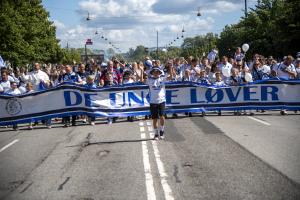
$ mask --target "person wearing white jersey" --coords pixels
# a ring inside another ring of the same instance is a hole
[[[166,78],[162,76],[163,72],[162,71],[159,67],[152,67],[152,68],[149,73],[150,75],[148,79],[147,80],[147,85],[149,85],[150,105],[150,110],[153,121],[153,125],[155,133],[155,137],[154,139],[164,138],[164,132],[165,116],[164,118],[165,106],[166,99],[165,95],[166,91],[165,88],[165,84]],[[160,120],[160,129],[158,129],[158,117]]]
[[[31,82],[33,84],[34,90],[39,90],[39,86],[41,82],[48,84],[50,82],[49,80],[49,76],[44,72],[40,70],[40,65],[39,63],[35,63],[34,66],[34,71],[33,71],[27,74],[29,75],[22,74],[21,78],[22,78],[24,82]]]
[[[20,90],[19,90],[16,82],[12,82],[10,83],[11,89],[7,90],[4,94],[10,95],[13,96],[19,95],[21,94]],[[14,131],[18,130],[18,126],[17,123],[13,123],[13,130],[16,130]]]
[[[224,56],[222,57],[222,61],[218,66],[219,71],[222,72],[222,79],[224,80],[228,79],[229,75],[228,77],[223,74],[224,71],[228,71],[229,73],[231,72],[232,64],[231,65],[228,61],[228,57]]]
[[[282,63],[277,66],[277,71],[276,69],[277,75],[278,77],[284,79],[294,79],[296,76],[296,70],[294,65],[293,64],[293,60],[294,60],[292,56],[287,56]]]
[[[6,71],[2,71],[0,83],[1,87],[3,91],[4,92],[9,91],[7,90],[11,89],[11,81],[13,80],[9,80],[9,76],[7,71],[5,70]]]

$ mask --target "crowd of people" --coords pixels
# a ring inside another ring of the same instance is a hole
[[[106,63],[97,63],[92,60],[89,64],[68,65],[54,64],[42,65],[38,63],[34,63],[32,70],[30,72],[28,67],[15,67],[17,68],[5,67],[1,67],[0,88],[0,94],[9,95],[18,95],[26,93],[30,93],[44,89],[54,87],[64,82],[71,82],[82,85],[88,88],[106,87],[136,83],[145,83],[151,74],[148,72],[154,67],[161,69],[167,81],[185,81],[196,82],[208,86],[222,87],[225,86],[235,86],[260,80],[273,79],[300,79],[300,52],[298,52],[295,59],[290,55],[284,56],[282,60],[276,60],[271,56],[267,58],[259,54],[255,54],[250,62],[245,62],[245,56],[239,46],[234,55],[229,58],[225,56],[218,59],[209,57],[204,57],[200,59],[190,56],[187,58],[180,57],[168,59],[166,63],[161,63],[160,60],[151,60],[148,56],[143,61],[126,63],[115,58],[113,58]],[[62,121],[65,126],[75,125],[78,117],[84,120],[88,120],[91,125],[95,124],[95,117],[74,116],[70,117],[64,117]],[[44,121],[48,128],[51,128],[51,119]],[[108,118],[108,124],[113,122],[116,118]],[[32,122],[29,126],[31,130],[36,122]],[[134,120],[130,116],[127,120]],[[16,124],[13,128],[17,129]]]

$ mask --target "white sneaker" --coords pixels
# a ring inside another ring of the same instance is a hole
[[[164,131],[160,130],[160,139],[164,139],[165,138],[164,133]]]

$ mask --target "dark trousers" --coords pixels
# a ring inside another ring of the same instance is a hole
[[[63,123],[68,124],[70,124],[71,118],[71,116],[68,116],[63,118]],[[75,125],[76,123],[76,116],[72,116],[72,125]]]

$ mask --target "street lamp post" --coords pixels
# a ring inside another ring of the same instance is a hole
[[[157,31],[157,45],[156,56],[158,60],[158,29]]]
[[[87,45],[85,43],[85,64],[87,64],[87,59],[88,61],[87,54],[87,46],[86,48]]]
[[[245,0],[245,17],[247,17],[247,0]]]
[[[86,43],[85,44],[85,63],[86,65],[88,60],[87,51],[87,45],[92,45],[93,43],[91,39],[87,39]]]

